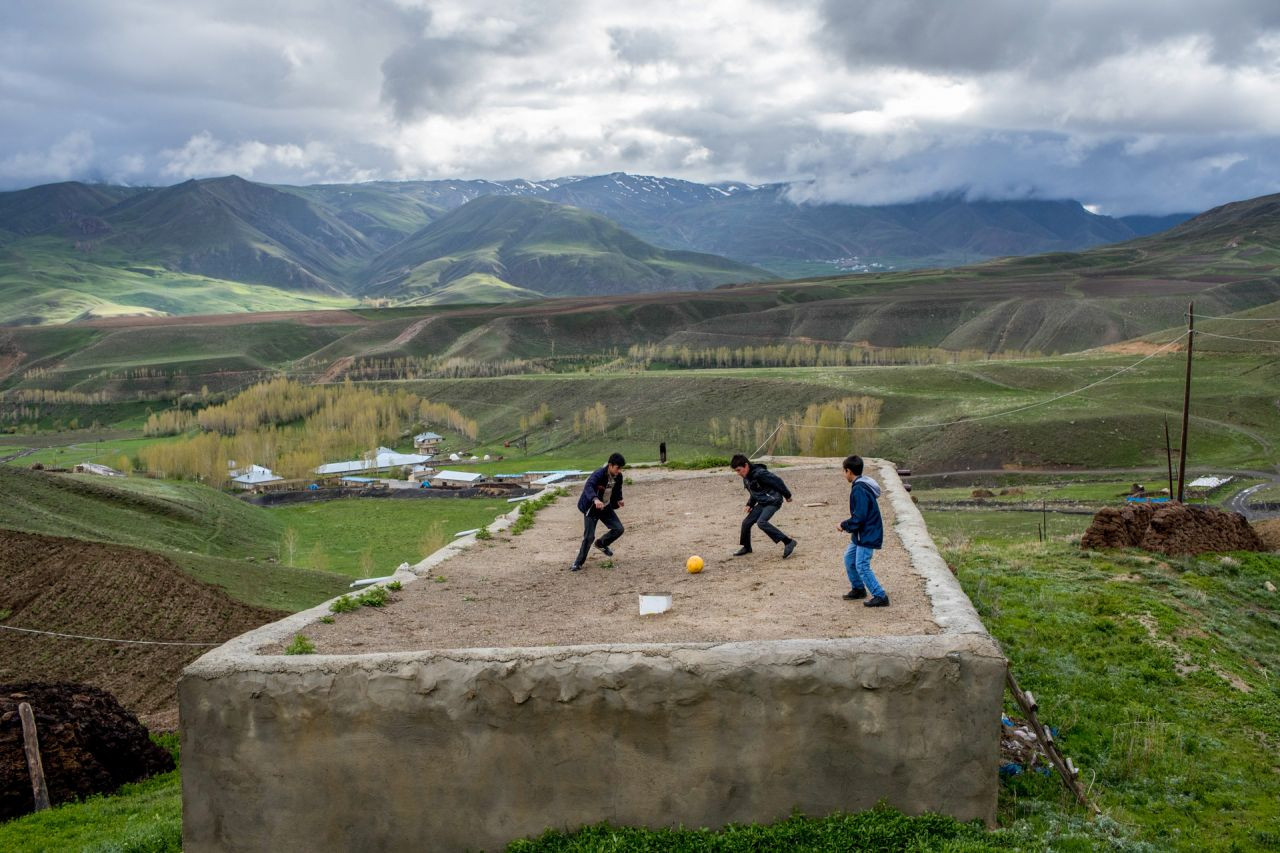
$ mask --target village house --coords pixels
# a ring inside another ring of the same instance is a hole
[[[252,464],[246,469],[230,480],[236,488],[259,491],[276,484],[282,484],[284,479],[276,474],[268,468]]]
[[[418,434],[414,438],[414,449],[420,451],[430,453],[435,453],[443,439],[441,435],[429,431]]]
[[[477,485],[483,482],[485,476],[478,472],[467,472],[442,470],[429,477],[430,485],[435,487],[458,488],[463,488]]]

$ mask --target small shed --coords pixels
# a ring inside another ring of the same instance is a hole
[[[466,472],[446,470],[441,470],[430,477],[433,485],[455,487],[467,487],[476,485],[484,480],[484,475],[478,472]]]
[[[414,446],[415,450],[423,451],[432,453],[436,452],[443,439],[441,435],[429,431],[418,434],[414,438]]]

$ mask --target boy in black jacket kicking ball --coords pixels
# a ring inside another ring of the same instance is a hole
[[[615,510],[623,507],[622,487],[623,483],[622,470],[625,465],[625,459],[620,453],[614,452],[609,456],[606,465],[594,471],[587,479],[577,505],[580,512],[584,513],[584,531],[579,551],[571,567],[574,572],[581,570],[592,544],[606,556],[613,556],[610,545],[624,534],[624,527]],[[595,539],[596,524],[602,521],[609,530],[601,539]]]
[[[741,556],[751,553],[750,534],[751,527],[755,525],[775,543],[784,542],[783,559],[790,557],[796,546],[796,540],[775,527],[769,520],[781,507],[784,501],[791,502],[792,494],[780,477],[770,472],[764,464],[752,464],[744,454],[736,454],[731,459],[730,466],[744,481],[744,487],[749,493],[745,517],[741,525],[740,548],[732,556]]]

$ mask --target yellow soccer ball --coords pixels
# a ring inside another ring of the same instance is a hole
[[[702,571],[705,565],[702,557],[694,555],[689,557],[686,563],[686,567],[689,573],[698,573]]]

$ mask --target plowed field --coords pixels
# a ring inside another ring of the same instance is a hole
[[[183,667],[210,647],[201,645],[163,645],[76,639],[4,630],[18,628],[114,639],[217,644],[254,627],[281,617],[282,613],[237,603],[217,587],[193,579],[165,557],[140,549],[0,529],[0,682],[65,680],[91,684],[108,690],[152,728],[176,728],[176,682]]]

